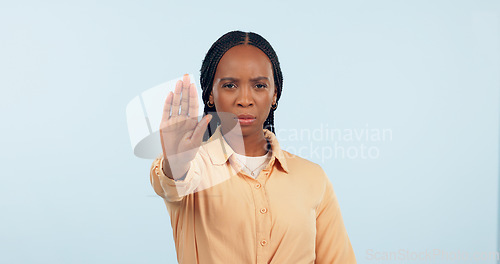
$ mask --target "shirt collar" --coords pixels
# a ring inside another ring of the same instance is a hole
[[[207,148],[212,164],[217,165],[225,164],[231,155],[235,152],[229,145],[224,138],[220,130],[220,126],[218,126],[214,133],[205,144],[206,149]],[[274,133],[266,129],[263,129],[264,137],[270,142],[272,158],[273,156],[278,161],[285,172],[288,173],[288,167],[286,161],[285,156],[279,145],[278,141]]]

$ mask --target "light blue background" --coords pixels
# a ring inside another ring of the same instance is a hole
[[[13,1],[0,3],[0,105],[1,109],[0,224],[0,263],[175,263],[176,257],[168,213],[161,199],[154,194],[149,181],[150,161],[134,157],[129,141],[125,113],[126,104],[142,91],[187,72],[198,73],[203,57],[212,43],[225,32],[236,29],[257,32],[269,40],[278,53],[284,76],[283,93],[276,116],[277,129],[314,129],[323,126],[342,129],[391,129],[392,140],[365,143],[378,149],[380,154],[377,159],[339,158],[324,160],[311,154],[311,159],[323,167],[332,181],[341,206],[344,221],[359,263],[402,263],[398,261],[371,261],[368,252],[412,251],[419,252],[437,249],[448,252],[499,252],[498,194],[500,71],[500,1],[365,1],[245,1],[205,2],[135,1]],[[331,147],[334,141],[282,140],[284,149],[304,146]],[[450,261],[438,256],[433,260],[409,261],[415,263],[496,263],[492,261]],[[361,142],[344,142],[345,146],[358,146]]]

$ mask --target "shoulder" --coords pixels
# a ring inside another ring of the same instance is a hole
[[[282,152],[287,161],[288,166],[297,169],[301,169],[301,168],[309,170],[313,170],[315,172],[320,172],[324,173],[322,167],[318,164],[311,161],[302,157],[296,155],[284,150],[282,150]]]
[[[313,207],[317,208],[322,200],[324,195],[327,188],[331,183],[327,175],[323,169],[320,165],[302,157],[293,154],[283,150],[283,155],[285,156],[290,176],[300,183],[301,188],[304,190],[313,201]]]
[[[327,179],[327,175],[323,169],[320,165],[309,160],[291,153],[287,151],[281,150],[286,160],[290,173],[296,174],[300,174],[308,180],[313,180],[323,182]]]

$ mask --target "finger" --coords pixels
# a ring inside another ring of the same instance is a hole
[[[164,106],[162,118],[162,121],[166,121],[170,118],[170,114],[172,105],[173,94],[174,93],[170,92],[169,93],[167,96]]]
[[[190,78],[189,74],[184,74],[183,77],[183,82],[188,84],[188,86],[189,88],[189,84],[192,82],[190,82]]]
[[[187,75],[186,73],[183,77],[182,93],[181,98],[181,115],[187,115],[188,113],[189,94],[190,80],[188,73]]]
[[[197,95],[196,86],[193,82],[190,86],[189,90],[189,115],[190,117],[194,117],[198,115],[199,107],[199,105]]]
[[[204,116],[197,125],[191,137],[191,140],[195,142],[201,142],[203,138],[203,136],[209,124],[211,119],[212,119],[212,115],[209,114],[209,115]]]
[[[173,95],[172,104],[172,111],[171,115],[172,117],[177,116],[179,115],[179,111],[181,94],[182,85],[182,81],[179,80],[176,84]]]

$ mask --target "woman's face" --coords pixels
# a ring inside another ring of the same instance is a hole
[[[276,103],[277,94],[274,83],[272,65],[267,55],[259,49],[251,45],[237,45],[226,52],[221,59],[217,67],[213,82],[213,88],[209,100],[213,103],[220,114],[223,128],[225,125],[229,130],[237,121],[240,124],[243,136],[253,135],[255,133],[262,133],[263,124],[268,116],[272,104]],[[222,113],[230,113],[229,117]]]

